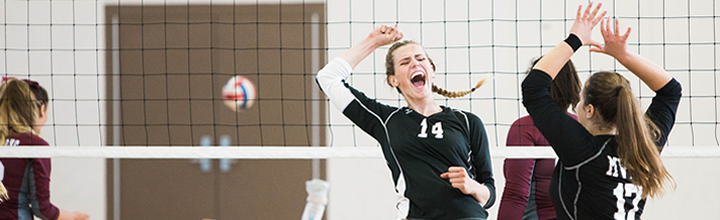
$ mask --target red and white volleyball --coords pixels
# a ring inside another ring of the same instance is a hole
[[[250,108],[253,104],[256,97],[256,92],[254,84],[248,79],[242,76],[238,75],[233,77],[227,82],[223,88],[222,92],[222,96],[226,105],[235,111],[242,110]]]

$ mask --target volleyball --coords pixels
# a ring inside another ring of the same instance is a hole
[[[253,104],[256,97],[256,93],[254,84],[248,79],[242,76],[238,75],[233,77],[227,82],[223,88],[222,92],[222,96],[226,105],[230,108],[235,111],[242,110],[250,108]]]

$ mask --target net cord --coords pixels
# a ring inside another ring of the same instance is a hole
[[[344,158],[382,158],[381,148],[375,146],[355,147],[297,147],[275,146],[211,147],[174,146],[154,147],[114,147],[96,146],[92,147],[86,146],[81,147],[75,146],[23,146],[19,147],[4,147],[0,154],[2,158],[117,158],[126,159],[321,159]],[[490,147],[490,155],[495,159],[510,158],[558,158],[551,147]],[[661,157],[666,158],[715,158],[720,157],[720,148],[713,146],[674,146],[664,148]]]

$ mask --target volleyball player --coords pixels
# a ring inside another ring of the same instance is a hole
[[[549,194],[549,185],[555,165],[555,159],[505,159],[503,171],[506,181],[498,213],[498,219],[507,220],[529,220],[538,219],[542,220],[555,219],[556,215]],[[580,98],[581,83],[574,65],[571,60],[568,60],[550,85],[549,92],[554,101],[562,110],[566,111],[571,107],[575,108]],[[524,116],[513,122],[508,133],[506,145],[509,147],[514,146],[550,146],[547,141],[533,124],[531,116]],[[531,69],[539,60],[535,59],[532,63]],[[574,114],[567,113],[570,117],[577,118]]]
[[[435,75],[435,66],[422,46],[411,41],[404,41],[393,44],[388,51],[385,65],[388,84],[395,88],[402,94],[408,105],[404,107],[397,107],[386,105],[368,97],[345,82],[355,66],[376,49],[382,46],[398,41],[403,35],[397,28],[383,25],[374,29],[369,36],[329,63],[317,75],[317,80],[321,88],[334,104],[347,117],[379,142],[392,175],[399,198],[397,206],[399,219],[487,219],[487,209],[493,205],[495,198],[495,190],[488,147],[488,141],[484,126],[480,118],[471,113],[436,104],[433,98],[432,82]],[[438,93],[449,95],[445,90]]]
[[[550,191],[558,219],[639,219],[647,197],[656,197],[662,195],[665,185],[674,183],[671,176],[665,168],[659,154],[674,123],[676,112],[681,95],[681,85],[659,66],[627,48],[626,42],[631,29],[624,34],[620,34],[616,19],[614,31],[610,29],[609,19],[597,16],[599,5],[590,13],[591,4],[583,13],[581,6],[578,10],[576,19],[565,42],[560,43],[540,60],[522,84],[523,92],[523,102],[537,127],[552,146],[559,158],[552,180]],[[549,85],[562,66],[582,44],[594,45],[591,51],[604,53],[613,57],[656,93],[644,116],[630,88],[630,82],[620,74],[612,72],[599,72],[592,75],[585,83],[577,109],[578,121],[574,120],[555,104],[548,92]],[[601,32],[605,42],[604,47],[591,39],[591,31],[602,19]]]
[[[0,158],[3,168],[2,184],[6,187],[9,198],[0,204],[0,219],[8,219],[31,220],[35,217],[42,219],[75,220],[81,220],[90,219],[87,214],[79,212],[72,213],[59,209],[50,202],[50,192],[49,187],[51,164],[50,158]],[[48,98],[46,90],[35,81],[10,79],[6,78],[0,86],[0,143],[4,143],[4,146],[48,146],[47,142],[40,137],[40,132],[47,120],[47,108]]]

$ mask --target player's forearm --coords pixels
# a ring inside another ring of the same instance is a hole
[[[624,54],[615,57],[620,63],[633,73],[645,83],[646,83],[651,90],[656,91],[660,89],[669,82],[673,77],[668,73],[661,67],[655,63],[648,59],[634,52],[628,52]]]
[[[564,41],[555,46],[550,52],[543,56],[533,68],[534,69],[541,70],[549,75],[554,79],[560,70],[571,57],[574,53],[573,48]]]
[[[483,206],[485,206],[490,198],[490,191],[488,187],[475,181],[475,189],[471,195],[472,195],[475,200]]]
[[[370,54],[376,50],[380,45],[371,38],[369,36],[360,42],[353,46],[340,56],[350,64],[353,69],[364,59]]]

